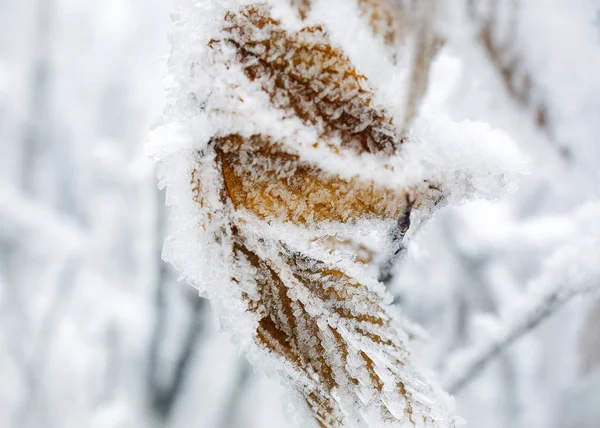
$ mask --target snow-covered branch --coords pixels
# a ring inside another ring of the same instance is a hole
[[[542,274],[532,282],[514,305],[502,311],[495,322],[491,323],[479,342],[458,351],[449,357],[446,365],[441,374],[443,383],[449,391],[455,393],[476,377],[487,364],[504,351],[509,346],[553,314],[574,297],[600,288],[600,265],[597,254],[600,243],[599,237],[586,237],[558,250],[545,264]]]

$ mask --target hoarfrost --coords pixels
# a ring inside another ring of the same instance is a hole
[[[413,217],[416,224],[430,216],[434,208],[450,202],[458,203],[474,196],[494,197],[506,190],[523,166],[519,152],[507,135],[476,122],[454,123],[443,110],[417,111],[426,90],[429,69],[438,44],[426,6],[397,16],[412,22],[418,30],[401,50],[389,43],[402,38],[397,28],[382,28],[375,11],[385,3],[359,1],[362,38],[351,35],[345,40],[323,2],[180,1],[174,15],[170,76],[167,80],[170,102],[147,147],[160,164],[160,182],[167,187],[173,233],[165,245],[164,256],[212,302],[224,327],[233,331],[253,363],[276,372],[297,392],[320,426],[454,427],[457,423],[450,400],[411,356],[407,331],[412,328],[387,306],[390,299],[383,285],[352,255],[331,247],[329,239],[391,228],[399,218]],[[368,51],[370,42],[386,55],[371,58],[374,63],[361,62],[359,53]],[[406,105],[394,104],[395,83],[402,83]],[[417,50],[425,49],[432,54],[422,63]]]

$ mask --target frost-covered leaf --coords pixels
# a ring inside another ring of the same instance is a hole
[[[514,100],[522,106],[531,109],[537,126],[548,129],[549,121],[546,103],[540,96],[537,86],[536,77],[523,58],[524,53],[519,45],[518,34],[513,31],[520,17],[520,9],[518,4],[514,2],[500,2],[496,0],[485,2],[467,2],[468,14],[472,16],[477,26],[476,37],[491,63],[500,75],[506,91]]]
[[[363,74],[318,19],[317,1],[257,3],[230,1],[191,6],[183,9],[189,16],[180,19],[172,59],[172,103],[166,113],[159,150],[163,177],[168,189],[175,232],[164,253],[213,303],[225,326],[231,328],[253,362],[278,373],[301,396],[317,423],[324,427],[381,426],[450,428],[456,425],[448,399],[412,357],[405,328],[386,303],[390,301],[371,264],[379,262],[377,251],[356,244],[351,233],[395,228],[400,242],[411,224],[418,226],[438,205],[476,195],[493,194],[505,185],[506,147],[502,156],[489,149],[505,141],[492,135],[488,128],[469,123],[455,124],[445,117],[415,118],[427,84],[427,75],[438,45],[432,20],[415,18],[413,39],[429,53],[423,58],[415,52],[414,90],[408,97],[408,118],[382,102],[381,90]],[[370,5],[391,7],[393,2]]]
[[[326,32],[321,26],[306,27],[296,32],[287,31],[278,20],[271,17],[268,7],[264,5],[252,5],[241,9],[238,13],[228,13],[225,17],[225,34],[224,43],[234,47],[245,74],[252,81],[258,81],[274,105],[299,118],[305,123],[317,127],[322,138],[338,137],[341,146],[357,152],[393,154],[402,140],[394,133],[392,119],[384,110],[374,106],[374,94],[366,78],[356,70],[343,52],[331,45]],[[220,43],[215,40],[211,44],[217,49]]]
[[[348,222],[363,218],[396,219],[407,209],[407,193],[380,187],[371,182],[362,182],[357,178],[346,180],[323,171],[319,168],[302,160],[299,155],[284,151],[283,145],[275,143],[267,137],[256,135],[244,140],[240,135],[232,135],[216,139],[213,143],[218,154],[225,185],[232,202],[237,209],[246,209],[262,219],[275,219],[305,224],[327,221]]]
[[[411,355],[406,348],[408,340],[389,315],[374,284],[366,285],[333,264],[290,249],[281,243],[275,244],[277,255],[266,260],[248,248],[240,237],[235,236],[235,255],[252,266],[258,294],[251,300],[250,307],[259,317],[255,338],[260,345],[289,363],[306,378],[301,392],[322,427],[352,426],[361,419],[375,424],[386,423],[413,426],[448,426],[452,424],[430,399],[438,395],[436,402],[441,399],[440,393],[427,386],[422,377],[411,370]]]

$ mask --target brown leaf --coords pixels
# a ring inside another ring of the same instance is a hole
[[[422,411],[429,405],[413,395],[397,372],[406,363],[402,358],[408,356],[403,339],[399,338],[377,294],[339,269],[300,253],[293,252],[280,243],[279,260],[275,263],[263,259],[255,252],[249,249],[241,235],[236,235],[235,256],[250,263],[256,271],[256,281],[259,298],[251,306],[261,316],[255,337],[259,344],[294,365],[296,369],[314,382],[316,388],[304,390],[305,400],[322,427],[345,427],[352,414],[363,406],[380,413],[380,417],[389,421],[397,421],[381,399],[386,382],[379,375],[384,372],[394,380],[396,391],[405,399],[405,416],[414,426],[413,407]],[[375,362],[372,353],[376,350],[379,355],[389,355],[392,368]],[[370,391],[371,400],[364,405],[358,395],[359,386]],[[354,391],[352,397],[342,396],[346,390]],[[367,341],[357,346],[359,335]],[[305,290],[309,297],[298,297],[305,295],[298,290]],[[307,303],[312,306],[311,312],[307,311]],[[330,322],[338,317],[340,321]]]
[[[499,17],[505,15],[500,12],[500,7],[504,7],[503,12],[509,14],[510,28],[516,28],[519,17],[519,4],[514,2],[501,2],[497,0],[490,0],[490,7],[488,13],[482,16],[478,11],[478,3],[471,1],[467,3],[470,14],[479,25],[478,40],[486,55],[499,74],[507,94],[517,103],[531,111],[534,123],[552,139],[553,135],[549,116],[548,107],[544,99],[540,96],[535,77],[523,60],[523,53],[519,52],[515,33],[500,30],[501,26]],[[561,149],[563,156],[568,157],[568,152]]]
[[[268,7],[264,5],[255,5],[242,8],[239,13],[228,13],[225,18],[225,30],[229,35],[224,41],[235,48],[245,73],[250,80],[259,82],[262,88],[269,96],[273,105],[299,117],[304,123],[318,128],[324,141],[338,136],[342,148],[346,148],[359,153],[374,153],[393,154],[401,141],[390,117],[383,109],[374,106],[374,93],[366,78],[357,71],[343,52],[332,46],[328,36],[321,26],[307,27],[297,32],[287,32],[279,22],[271,17]]]
[[[407,337],[391,318],[374,283],[354,277],[335,263],[294,250],[283,241],[255,232],[252,216],[237,216],[237,212],[247,212],[267,221],[286,221],[302,226],[328,222],[351,222],[363,219],[389,219],[406,218],[414,204],[433,197],[435,186],[424,182],[423,189],[392,189],[361,178],[359,174],[347,178],[331,173],[301,157],[293,141],[277,141],[265,135],[220,134],[212,139],[191,175],[191,196],[217,225],[210,230],[228,258],[228,268],[235,293],[244,302],[256,321],[253,339],[259,348],[286,362],[304,381],[291,383],[303,397],[318,424],[325,428],[344,427],[368,416],[403,426],[420,426],[432,416],[436,392],[411,369],[410,376],[405,376],[411,355],[406,348]],[[210,41],[211,48],[233,47],[246,76],[268,95],[273,106],[315,128],[319,137],[314,144],[329,147],[332,157],[347,149],[346,155],[377,154],[384,158],[394,155],[398,144],[397,130],[384,110],[374,107],[375,93],[342,52],[333,47],[321,26],[309,27],[297,32],[288,32],[270,14],[267,6],[255,4],[225,15],[224,39]],[[207,191],[203,178],[219,187]]]
[[[259,295],[258,301],[253,305],[255,311],[263,315],[258,324],[256,335],[257,343],[293,364],[301,372],[314,381],[315,390],[305,392],[305,399],[315,418],[322,427],[330,427],[341,426],[343,419],[338,404],[332,396],[331,391],[335,385],[331,369],[325,360],[325,352],[318,340],[318,328],[313,318],[307,313],[303,304],[290,298],[288,289],[279,276],[267,263],[246,247],[242,238],[238,234],[235,238],[234,250],[237,258],[247,260],[256,270],[255,277]]]
[[[238,209],[246,209],[262,219],[279,219],[301,224],[329,221],[346,222],[372,218],[396,220],[407,208],[405,191],[382,188],[371,182],[364,182],[357,178],[346,180],[323,171],[317,167],[301,160],[299,156],[285,151],[281,145],[273,142],[269,138],[257,135],[245,139],[238,135],[231,135],[213,140],[213,144],[218,153],[225,184],[234,206]]]

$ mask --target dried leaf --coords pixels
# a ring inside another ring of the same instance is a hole
[[[447,428],[453,425],[440,393],[415,369],[407,348],[408,337],[389,314],[383,301],[383,286],[374,279],[359,278],[364,270],[348,262],[346,266],[325,251],[318,256],[290,247],[291,243],[256,230],[256,219],[265,220],[272,226],[285,221],[297,226],[318,226],[332,222],[346,223],[368,219],[405,220],[415,204],[440,198],[437,186],[424,183],[418,188],[389,188],[361,177],[359,173],[342,177],[327,171],[300,155],[323,145],[331,156],[371,156],[384,167],[401,141],[392,120],[384,110],[375,107],[375,92],[342,51],[332,46],[325,31],[317,25],[292,33],[270,16],[267,5],[253,5],[226,14],[222,39],[210,40],[209,47],[213,53],[233,48],[237,64],[256,89],[264,91],[273,106],[316,130],[318,137],[313,146],[299,146],[294,137],[280,137],[281,141],[265,134],[228,133],[228,129],[220,129],[198,156],[195,168],[191,171],[190,196],[201,209],[194,221],[202,226],[209,246],[216,241],[215,252],[226,261],[228,282],[223,286],[250,319],[255,346],[284,363],[279,369],[282,373],[290,367],[303,381],[291,383],[302,396],[320,426],[327,428],[351,426],[364,422],[386,422],[394,426]],[[222,58],[231,67],[231,57],[215,55],[215,59]],[[434,420],[439,414],[446,420]]]
[[[277,261],[266,261],[248,247],[238,234],[235,245],[236,256],[249,262],[256,270],[258,298],[251,306],[260,317],[255,337],[259,344],[292,364],[312,382],[313,387],[307,388],[302,394],[322,427],[339,427],[346,426],[361,415],[377,413],[377,417],[390,423],[402,421],[410,426],[418,426],[429,421],[427,415],[431,414],[430,404],[414,391],[421,386],[407,384],[402,377],[404,365],[409,362],[409,354],[405,347],[407,339],[397,334],[390,317],[381,303],[380,296],[338,268],[327,263],[290,250],[280,243]],[[404,404],[400,417],[396,407],[387,408],[394,400]]]
[[[275,143],[266,137],[256,135],[245,140],[237,134],[214,139],[214,146],[218,153],[225,183],[234,206],[238,209],[246,209],[262,219],[283,220],[301,224],[308,224],[325,221],[348,222],[360,219],[376,218],[393,220],[401,215],[407,206],[404,191],[397,191],[380,187],[371,182],[364,182],[356,178],[348,180],[326,173],[317,167],[304,161],[297,155],[284,151],[282,145]]]
[[[522,106],[532,111],[536,125],[550,134],[548,111],[547,107],[543,100],[536,94],[535,79],[522,60],[514,34],[506,31],[500,31],[500,17],[505,15],[499,10],[502,5],[502,12],[508,12],[511,23],[510,28],[516,28],[516,22],[519,18],[519,7],[517,3],[503,2],[496,0],[491,0],[488,12],[482,15],[479,11],[477,3],[471,1],[467,3],[470,14],[479,25],[478,39],[480,44],[492,64],[498,72],[502,80],[505,89],[509,96]]]
[[[238,59],[243,66],[245,73],[250,80],[259,82],[273,104],[299,118],[305,123],[318,128],[323,140],[340,139],[341,146],[359,153],[382,153],[388,155],[394,154],[401,140],[393,125],[393,119],[382,109],[374,106],[374,93],[366,78],[355,69],[346,55],[340,50],[332,46],[326,33],[321,26],[307,27],[297,32],[287,32],[279,22],[270,16],[268,6],[255,5],[242,8],[239,13],[228,13],[225,19],[226,42],[238,51]]]

